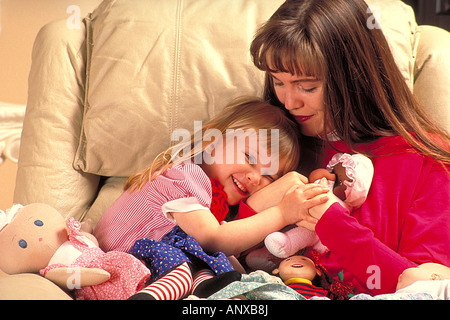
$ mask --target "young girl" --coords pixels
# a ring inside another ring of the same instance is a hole
[[[150,166],[141,172],[129,178],[125,186],[125,191],[103,215],[96,227],[94,234],[99,242],[100,247],[106,251],[117,250],[128,252],[137,239],[146,238],[158,241],[177,225],[188,235],[193,237],[207,253],[220,251],[229,256],[238,254],[261,242],[267,234],[303,219],[309,207],[326,202],[328,197],[323,194],[329,190],[317,184],[300,184],[287,193],[279,204],[248,218],[221,224],[212,211],[216,199],[212,198],[213,189],[218,188],[224,190],[227,205],[235,205],[281,176],[297,167],[300,153],[296,125],[286,117],[282,110],[256,99],[241,99],[233,102],[202,128],[201,133],[195,132],[188,143],[175,146],[160,154]],[[294,203],[296,210],[292,210]]]

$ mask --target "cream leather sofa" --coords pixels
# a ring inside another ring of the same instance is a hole
[[[66,217],[72,216],[80,220],[90,218],[96,223],[104,211],[121,194],[123,181],[131,174],[147,166],[155,155],[172,144],[171,134],[174,129],[181,128],[193,130],[194,120],[207,120],[234,97],[245,95],[262,95],[263,74],[252,65],[249,53],[249,46],[257,26],[270,17],[283,1],[277,0],[104,0],[97,9],[87,16],[80,29],[69,29],[65,21],[53,22],[43,27],[35,41],[29,83],[29,95],[23,129],[14,201],[20,203],[44,202],[54,206]],[[405,80],[431,115],[450,130],[450,62],[447,55],[450,50],[450,33],[438,28],[429,26],[417,26],[412,9],[400,1],[390,0],[367,0],[372,10],[368,15],[367,27],[379,27],[372,18],[376,16],[388,40]]]

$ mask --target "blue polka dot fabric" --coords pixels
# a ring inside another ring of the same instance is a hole
[[[159,241],[151,240],[153,239],[143,238],[136,241],[130,250],[130,253],[142,260],[146,261],[147,265],[151,271],[151,280],[154,281],[160,278],[169,271],[185,262],[191,263],[194,257],[206,263],[216,275],[234,270],[225,254],[221,252],[210,254],[206,253],[197,241],[192,237],[188,235],[177,225]]]

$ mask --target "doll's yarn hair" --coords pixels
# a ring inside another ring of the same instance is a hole
[[[354,292],[354,288],[353,284],[345,282],[342,280],[337,280],[331,277],[328,272],[324,266],[318,263],[321,254],[319,254],[317,250],[308,247],[299,251],[297,255],[305,256],[311,259],[315,263],[315,267],[321,271],[322,275],[317,274],[315,278],[311,281],[313,285],[328,290],[330,299],[337,300],[347,300]]]

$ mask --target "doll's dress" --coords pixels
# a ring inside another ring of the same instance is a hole
[[[197,259],[205,263],[217,275],[234,270],[234,269],[224,253],[218,252],[211,254],[206,253],[197,241],[192,237],[186,234],[179,226],[175,226],[172,230],[165,235],[160,241],[144,238],[137,240],[129,251],[139,259],[144,260],[151,271],[151,281],[155,281],[163,276],[171,270],[185,262],[190,263],[197,263]]]
[[[90,240],[79,232],[81,226],[80,222],[76,221],[70,217],[67,222],[69,233],[69,240],[59,247],[50,261],[49,266],[41,270],[40,274],[44,276],[48,271],[55,268],[63,267],[72,268],[75,272],[77,267],[94,268],[100,268],[110,273],[110,279],[100,284],[92,286],[77,288],[74,282],[76,299],[91,300],[123,300],[128,298],[139,290],[143,288],[150,275],[150,271],[146,268],[144,264],[133,256],[123,252],[116,251],[104,252]]]

